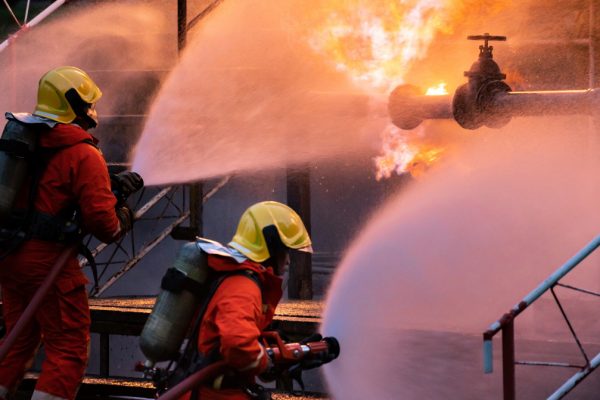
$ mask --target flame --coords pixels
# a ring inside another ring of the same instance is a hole
[[[428,169],[441,158],[441,156],[445,149],[441,147],[414,141],[410,142],[403,131],[393,125],[389,125],[383,132],[383,154],[374,159],[377,170],[376,173],[376,180],[378,180],[391,177],[393,173],[401,174],[407,172],[416,178],[422,177]],[[421,125],[415,133],[418,137],[424,134],[425,128]]]
[[[449,34],[466,21],[468,16],[475,15],[479,18],[498,12],[515,0],[330,0],[323,6],[314,8],[315,18],[306,34],[308,43],[312,49],[334,63],[335,67],[349,76],[358,85],[376,94],[387,94],[398,85],[405,83],[405,77],[415,63],[425,57],[433,40],[440,33]],[[394,172],[400,173],[409,172],[414,176],[420,175],[440,158],[444,148],[422,144],[424,133],[408,139],[407,133],[394,128],[387,128],[383,133],[382,155],[374,159],[377,169],[376,176],[378,180],[390,176]],[[440,95],[447,94],[444,83],[427,91],[427,95]]]
[[[345,72],[356,82],[371,89],[387,92],[397,85],[403,83],[406,74],[415,61],[423,58],[436,34],[446,25],[443,19],[445,12],[454,0],[411,0],[407,1],[387,0],[338,0],[332,2],[324,19],[311,30],[309,43],[312,48],[334,62],[338,70]]]
[[[430,96],[436,96],[447,95],[448,93],[447,89],[446,88],[446,83],[442,82],[435,86],[429,87],[426,92],[425,95]]]

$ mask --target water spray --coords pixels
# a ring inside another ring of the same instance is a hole
[[[393,90],[389,98],[388,110],[393,123],[401,129],[413,129],[426,119],[454,119],[463,128],[473,130],[485,126],[492,128],[502,128],[515,116],[538,116],[579,114],[590,115],[600,106],[600,89],[536,91],[512,91],[511,87],[505,82],[506,74],[502,73],[498,65],[493,58],[493,46],[488,45],[490,41],[506,41],[506,36],[494,36],[486,33],[482,35],[468,36],[467,40],[483,40],[484,44],[479,47],[479,57],[464,74],[468,78],[468,82],[457,88],[454,95],[432,96],[423,95],[420,89],[411,85],[400,85]]]

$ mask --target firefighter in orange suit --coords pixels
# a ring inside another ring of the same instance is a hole
[[[228,273],[209,302],[199,329],[197,348],[201,353],[213,358],[225,360],[233,372],[223,376],[187,395],[186,398],[209,400],[245,400],[255,397],[255,377],[265,372],[270,366],[270,360],[259,340],[261,333],[272,321],[275,309],[282,296],[282,277],[289,263],[289,249],[312,252],[310,237],[299,215],[286,205],[271,200],[250,206],[242,215],[236,233],[228,246],[222,246],[215,242],[203,243],[199,240],[198,244],[208,255],[208,265],[216,271]],[[232,273],[242,270],[246,273]]]
[[[35,190],[30,223],[24,227],[25,239],[13,249],[0,248],[3,255],[0,265],[0,283],[2,290],[3,310],[7,331],[10,332],[63,250],[75,243],[65,227],[79,226],[80,232],[91,233],[104,242],[116,241],[132,226],[132,214],[125,204],[117,204],[104,158],[97,147],[97,140],[86,131],[97,126],[96,103],[102,95],[100,89],[84,71],[74,67],[60,67],[46,73],[39,82],[37,105],[33,114],[6,114],[10,120],[43,127],[38,143],[45,165],[40,171],[36,187],[27,184],[17,201],[17,208],[27,209],[30,192]],[[32,360],[41,342],[46,355],[32,399],[74,399],[85,371],[88,359],[90,316],[85,285],[87,281],[79,266],[78,258],[74,255],[66,263],[33,319],[0,365],[0,399],[6,399],[15,389]],[[119,190],[132,192],[141,188],[143,182],[137,173],[126,172],[115,178]]]

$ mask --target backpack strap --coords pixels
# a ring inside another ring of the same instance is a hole
[[[26,210],[15,210],[11,219],[10,226],[4,229],[0,229],[0,240],[4,244],[0,259],[1,260],[17,249],[25,240],[32,239],[69,243],[77,243],[80,252],[88,261],[94,278],[94,286],[98,287],[98,278],[97,267],[89,249],[82,242],[83,237],[80,228],[80,211],[74,207],[69,207],[55,215],[48,214],[37,211],[34,206],[38,193],[39,182],[52,157],[63,149],[82,143],[90,145],[99,150],[98,146],[90,139],[85,139],[74,144],[53,149],[43,149],[39,147],[39,133],[36,143],[34,156],[30,155],[26,145],[23,149],[23,143],[15,144],[13,140],[0,140],[0,150],[6,149],[16,155],[29,158],[32,168],[28,191],[27,206]],[[44,125],[31,123],[33,129],[41,130],[51,128]]]
[[[193,373],[217,361],[220,355],[218,345],[207,353],[209,354],[203,354],[199,351],[197,343],[200,327],[209,304],[220,286],[225,279],[234,276],[246,276],[258,285],[262,296],[262,283],[256,273],[250,270],[244,270],[222,273],[216,273],[204,299],[201,304],[197,315],[191,329],[186,337],[187,341],[185,348],[176,363],[174,369],[167,378],[166,384],[167,388],[172,387]],[[198,387],[192,390],[191,399],[196,398],[198,393]]]

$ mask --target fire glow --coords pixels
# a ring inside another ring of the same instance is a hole
[[[337,69],[346,73],[358,84],[368,89],[386,93],[404,81],[405,76],[415,61],[423,58],[426,54],[430,44],[438,31],[442,30],[446,24],[444,20],[445,12],[455,1],[449,0],[421,0],[414,1],[374,0],[355,0],[353,1],[333,1],[325,19],[310,34],[309,43],[314,50],[326,56],[334,62]]]
[[[442,82],[441,83],[436,86],[435,86],[428,88],[425,94],[428,96],[437,96],[446,95],[449,93],[446,89],[446,83]]]
[[[415,62],[424,58],[433,39],[438,32],[449,30],[450,9],[460,2],[452,0],[416,0],[403,2],[388,0],[354,0],[335,3],[325,20],[311,34],[309,42],[314,50],[325,55],[334,62],[337,69],[347,74],[354,82],[372,92],[385,93],[397,85],[404,83],[405,77]],[[375,158],[376,172],[376,179],[389,178],[393,172],[400,174],[407,172],[414,176],[419,175],[438,159],[443,150],[420,145],[413,137],[409,142],[405,132],[391,126],[382,133],[382,155]],[[445,82],[427,90],[427,95],[440,95],[447,94]]]
[[[391,124],[382,132],[382,155],[375,157],[374,161],[376,168],[376,180],[386,179],[390,177],[395,173],[399,175],[403,173],[410,173],[413,177],[418,178],[422,176],[427,170],[432,165],[439,160],[445,149],[441,147],[421,143],[419,140],[410,142],[402,130]],[[415,136],[420,137],[424,135],[425,126],[421,126],[412,132]]]
[[[313,49],[333,62],[338,70],[344,72],[358,85],[372,93],[387,94],[398,85],[405,83],[405,78],[413,66],[427,55],[431,43],[438,34],[451,33],[460,22],[476,8],[480,17],[499,12],[513,0],[332,0],[325,12],[326,17],[315,20],[308,37],[308,42]],[[382,155],[375,158],[377,179],[391,176],[392,172],[417,174],[411,169],[412,164],[429,166],[436,162],[444,149],[433,149],[423,143],[424,134],[416,135],[399,130],[391,135],[392,127],[382,133]],[[427,95],[448,95],[445,82],[427,90]]]
[[[399,175],[407,172],[416,178],[422,176],[428,168],[438,161],[445,150],[443,147],[433,146],[424,143],[424,141],[419,139],[425,136],[425,127],[421,126],[411,133],[413,140],[409,141],[409,139],[405,132],[391,124],[382,132],[382,155],[375,157],[374,161],[376,168],[376,180],[385,179],[391,177],[394,172]],[[434,96],[447,95],[446,83],[442,82],[437,85],[428,88],[425,94],[428,96]]]

